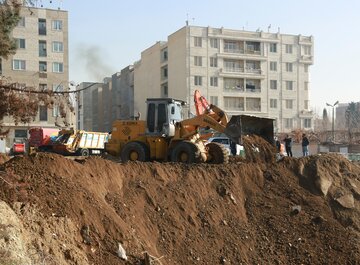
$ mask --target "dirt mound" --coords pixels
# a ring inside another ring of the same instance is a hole
[[[157,258],[163,264],[360,264],[359,233],[359,188],[360,167],[337,155],[312,156],[299,159],[287,158],[277,162],[263,154],[253,158],[257,163],[241,160],[225,165],[162,163],[131,163],[121,164],[95,157],[75,161],[53,154],[39,154],[35,156],[14,158],[0,167],[0,198],[10,206],[21,221],[25,231],[23,235],[25,247],[23,260],[30,259],[38,262],[46,258],[49,264],[143,264],[145,251]],[[119,243],[126,251],[128,261],[121,260],[117,254]],[[0,242],[4,238],[0,232]]]

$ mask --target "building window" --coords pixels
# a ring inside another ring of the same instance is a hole
[[[270,71],[277,71],[277,62],[271,61],[270,64]]]
[[[40,91],[46,91],[47,89],[47,84],[39,84],[39,87]]]
[[[202,38],[200,37],[194,37],[194,46],[197,47],[202,47]]]
[[[270,43],[270,52],[275,53],[277,52],[277,44],[275,43]]]
[[[291,118],[286,118],[284,119],[285,123],[284,121],[285,125],[285,128],[288,129],[292,129],[293,127],[293,119]]]
[[[304,84],[304,90],[308,90],[309,88],[309,82],[305,81]]]
[[[194,56],[194,65],[197,66],[202,66],[202,57],[200,56]]]
[[[162,61],[167,61],[168,59],[168,53],[167,49],[163,49],[165,50],[162,50]]]
[[[293,45],[289,44],[287,44],[285,45],[286,49],[286,53],[292,54],[293,52]]]
[[[227,91],[244,91],[244,80],[242,79],[224,78],[224,90]]]
[[[13,70],[25,70],[26,68],[26,61],[24,60],[20,60],[14,59],[13,62]]]
[[[286,89],[289,90],[293,90],[293,81],[286,81]]]
[[[218,105],[218,96],[210,96],[210,104],[217,105]]]
[[[163,74],[164,78],[168,78],[168,70],[166,66],[163,70]]]
[[[246,111],[261,111],[261,99],[259,98],[248,98],[250,97],[246,98]]]
[[[14,130],[15,138],[27,138],[27,130],[17,129]]]
[[[17,25],[19,27],[25,27],[25,17],[20,17],[19,21]]]
[[[270,89],[272,89],[276,90],[277,88],[277,80],[270,80]]]
[[[63,42],[54,41],[52,47],[53,52],[63,52]]]
[[[2,75],[2,58],[0,58],[0,75]]]
[[[39,57],[45,57],[47,56],[46,41],[40,40],[39,43]]]
[[[48,119],[47,110],[47,106],[40,106],[39,109],[39,120],[42,121],[47,121]]]
[[[59,84],[53,84],[53,91],[56,92],[60,92],[64,91],[63,85]]]
[[[39,35],[46,35],[46,19],[38,19],[38,31]]]
[[[218,48],[218,39],[214,38],[210,38],[210,47],[213,48]]]
[[[289,99],[287,99],[286,101],[285,99],[286,109],[293,109],[293,100]]]
[[[304,67],[304,72],[307,73],[308,73],[308,71],[309,65],[305,64]]]
[[[54,105],[53,107],[52,116],[54,117],[58,117],[60,113],[60,110],[58,105]]]
[[[231,110],[244,111],[244,98],[240,97],[224,97],[224,105],[226,109]]]
[[[167,97],[168,95],[168,86],[169,85],[165,84],[161,87],[163,87],[163,95]]]
[[[17,49],[24,49],[26,48],[25,43],[25,39],[21,39],[19,38],[17,39],[16,40],[16,45]]]
[[[216,77],[210,77],[210,86],[217,87],[218,85],[218,78]]]
[[[311,119],[310,118],[306,118],[305,120],[304,118],[304,128],[311,128]]]
[[[304,100],[304,109],[307,110],[309,109],[309,100]]]
[[[291,63],[286,63],[286,71],[289,72],[293,72],[293,64]]]
[[[194,76],[194,85],[197,86],[201,86],[202,84],[202,76]]]
[[[63,63],[55,62],[53,64],[53,72],[56,73],[63,73]]]
[[[303,45],[304,55],[311,55],[311,46],[305,45],[304,47]]]
[[[277,106],[277,99],[270,99],[270,108],[275,108],[276,110]]]
[[[39,72],[47,72],[47,62],[43,61],[40,61],[39,64]]]
[[[53,30],[57,30],[61,31],[62,29],[62,21],[60,20],[53,20],[52,23],[52,28]]]
[[[210,57],[210,67],[217,67],[218,65],[217,60],[218,59],[214,57]]]

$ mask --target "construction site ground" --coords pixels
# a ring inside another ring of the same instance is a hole
[[[18,156],[11,159],[0,155],[0,264],[26,265],[39,264],[73,265],[94,264],[247,264],[360,264],[360,166],[337,154],[318,154],[300,158],[276,157],[274,147],[258,137],[248,137],[244,143],[246,158],[232,156],[230,163],[222,165],[145,162],[120,163],[117,158],[101,157],[91,157],[84,159],[70,159],[56,154],[40,153],[29,156]]]

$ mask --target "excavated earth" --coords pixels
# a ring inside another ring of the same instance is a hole
[[[300,264],[360,264],[360,166],[337,154],[322,154],[301,158],[276,158],[273,146],[254,136],[244,139],[246,158],[232,158],[230,163],[224,165],[165,163],[152,162],[142,163],[124,163],[99,157],[92,157],[85,159],[70,159],[56,154],[40,153],[30,156],[21,156],[10,159],[3,158],[0,167],[0,264],[79,264]],[[119,244],[126,252],[127,259],[119,258]]]

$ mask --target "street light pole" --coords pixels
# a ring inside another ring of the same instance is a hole
[[[335,142],[335,138],[334,125],[334,107],[340,102],[338,101],[337,101],[332,105],[328,103],[326,103],[326,105],[332,107],[332,141]]]

